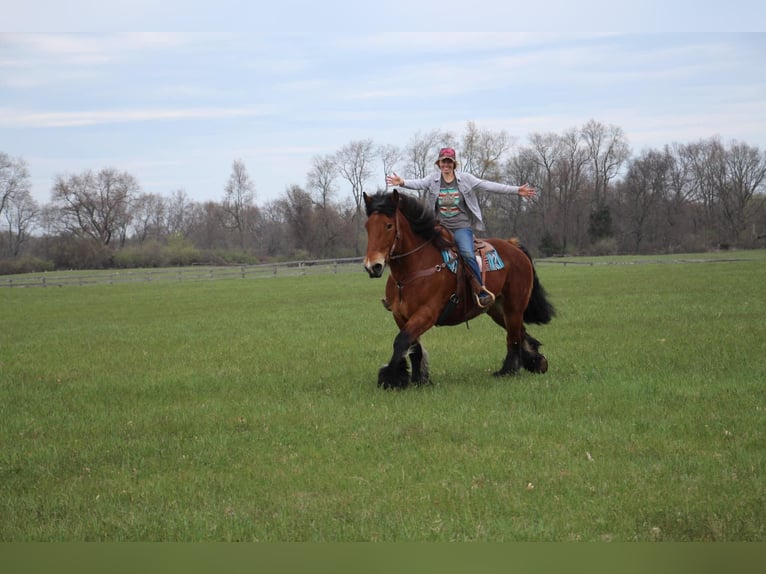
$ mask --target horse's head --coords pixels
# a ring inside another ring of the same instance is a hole
[[[398,190],[390,194],[377,194],[371,197],[364,192],[364,199],[368,218],[365,225],[368,238],[366,254],[363,264],[371,279],[381,277],[395,245],[397,234],[396,213],[399,201]]]

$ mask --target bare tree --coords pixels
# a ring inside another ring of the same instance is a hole
[[[385,177],[395,171],[397,165],[404,157],[402,149],[395,145],[386,144],[378,147],[377,152],[381,159],[383,167],[383,180],[385,183]]]
[[[617,176],[621,167],[630,155],[631,151],[622,128],[614,125],[606,126],[594,120],[589,120],[581,129],[581,134],[586,146],[594,188],[594,204],[599,205],[606,202],[606,193],[609,182]]]
[[[166,220],[167,228],[167,235],[179,235],[184,237],[188,236],[195,224],[200,218],[200,206],[189,198],[184,189],[179,189],[172,192],[170,197],[166,204],[167,214]]]
[[[232,171],[224,189],[223,209],[225,217],[224,224],[228,228],[236,230],[239,238],[239,244],[243,251],[246,247],[247,234],[252,228],[251,216],[255,192],[255,186],[250,177],[243,161],[239,159],[233,162]]]
[[[691,170],[694,183],[691,198],[701,206],[702,218],[696,222],[698,229],[707,236],[706,240],[713,240],[720,244],[722,240],[722,232],[717,203],[719,191],[726,181],[725,149],[719,137],[714,137],[688,144],[684,148],[684,154]]]
[[[667,153],[654,150],[643,151],[640,157],[630,162],[623,186],[624,223],[627,228],[627,233],[632,240],[630,247],[635,252],[640,252],[646,237],[651,234],[649,223],[654,212],[661,200],[672,176],[673,158]],[[653,229],[656,233],[656,224]]]
[[[2,214],[11,198],[17,193],[30,189],[29,174],[26,163],[22,158],[14,159],[4,152],[0,152],[0,214]]]
[[[285,199],[283,203],[283,214],[290,233],[294,248],[308,254],[312,252],[315,224],[314,203],[309,193],[296,185],[292,185],[287,189]]]
[[[725,184],[720,187],[718,196],[725,229],[731,242],[740,242],[746,239],[745,233],[754,210],[760,203],[753,201],[755,194],[763,188],[766,175],[766,155],[757,148],[744,143],[735,141],[727,148],[724,160],[726,164],[727,174]]]
[[[9,253],[13,258],[20,255],[22,245],[31,238],[31,230],[38,218],[40,211],[38,204],[33,198],[28,188],[22,187],[12,194],[7,201],[3,215],[7,225],[7,233]]]
[[[336,155],[336,161],[339,173],[350,184],[355,207],[354,218],[359,232],[362,212],[362,201],[365,185],[372,175],[374,153],[373,142],[370,138],[366,140],[353,141],[341,148]],[[360,254],[358,232],[355,242],[355,253]]]
[[[696,186],[691,159],[685,145],[676,142],[663,147],[663,153],[670,158],[670,166],[666,186],[662,191],[662,222],[658,226],[657,232],[660,237],[663,249],[672,252],[682,249],[684,238],[692,232],[695,224],[694,217],[690,216],[690,206],[694,198]]]
[[[558,210],[560,218],[560,228],[562,247],[566,251],[573,232],[578,233],[581,223],[575,208],[583,190],[585,166],[588,160],[588,153],[582,144],[578,132],[573,129],[565,132],[561,138],[561,160],[555,170],[554,178],[557,195]]]
[[[503,130],[496,132],[479,129],[473,121],[469,121],[461,141],[459,158],[462,164],[461,169],[483,179],[499,180],[503,159],[510,150],[513,143],[512,138]]]
[[[411,138],[404,151],[404,158],[406,159],[405,172],[405,176],[416,178],[423,178],[434,170],[434,163],[437,157],[438,151],[441,147],[454,147],[454,136],[449,132],[437,130],[432,130],[425,133],[418,132]]]
[[[307,176],[308,189],[317,208],[317,243],[317,252],[321,257],[331,254],[333,245],[338,235],[337,214],[333,208],[332,200],[336,192],[335,181],[338,174],[338,168],[334,156],[315,156],[312,161],[312,167]]]
[[[374,152],[373,143],[371,139],[350,142],[341,148],[337,153],[335,157],[339,174],[351,185],[352,194],[358,213],[361,213],[361,204],[365,185],[372,175]]]
[[[90,238],[105,246],[111,246],[113,239],[123,240],[131,217],[129,207],[133,197],[139,190],[139,185],[135,178],[126,172],[119,172],[113,168],[105,168],[95,174],[90,171],[66,177],[58,176],[55,181],[52,193],[52,200],[60,215],[60,223],[64,229],[81,238]]]
[[[133,231],[134,238],[138,240],[139,244],[143,244],[150,237],[156,240],[160,240],[166,234],[167,226],[167,204],[165,199],[160,195],[152,193],[143,193],[134,198],[131,209],[132,215],[131,227]]]
[[[312,197],[315,203],[323,208],[328,206],[336,192],[335,180],[338,175],[338,167],[335,156],[330,155],[316,156],[312,159],[312,166],[307,175],[307,188],[312,193]]]
[[[554,206],[554,173],[562,159],[563,153],[563,146],[562,139],[559,135],[552,132],[544,133],[534,133],[529,136],[532,151],[541,174],[538,184],[541,188],[537,201],[540,207],[543,225],[543,234],[549,231],[550,214]]]

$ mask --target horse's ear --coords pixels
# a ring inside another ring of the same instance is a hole
[[[365,192],[363,192],[363,197],[366,205],[369,206],[371,202],[371,197]]]
[[[397,207],[400,199],[400,195],[398,190],[395,188],[392,193],[391,199],[391,203],[392,203],[394,207]]]

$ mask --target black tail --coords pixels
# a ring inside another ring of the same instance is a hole
[[[545,324],[549,323],[556,313],[554,306],[548,301],[546,292],[539,280],[533,263],[533,287],[529,302],[524,312],[524,323]],[[530,262],[533,262],[531,255],[523,245],[516,244],[525,254],[529,258]]]

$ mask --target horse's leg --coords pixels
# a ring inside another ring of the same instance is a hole
[[[401,330],[394,340],[393,349],[393,353],[388,363],[379,369],[378,378],[378,385],[385,389],[396,388],[405,388],[409,383],[410,377],[407,362],[407,352],[410,346],[409,338],[405,331]]]
[[[497,305],[492,306],[487,310],[487,314],[491,317],[493,321],[505,329],[506,347],[507,350],[503,364],[499,371],[495,371],[494,376],[499,377],[506,375],[514,375],[518,372],[522,362],[521,335],[524,331],[524,327],[523,320],[519,313],[514,313],[509,303],[507,298],[504,298],[502,309]]]
[[[410,358],[412,366],[412,374],[411,381],[417,385],[427,384],[431,382],[429,377],[428,356],[419,339],[410,347]]]
[[[405,388],[409,383],[410,379],[406,360],[408,353],[413,346],[417,346],[420,350],[414,352],[418,366],[417,378],[422,381],[423,377],[423,359],[424,353],[418,338],[435,323],[438,312],[433,311],[426,307],[422,307],[416,314],[409,318],[404,326],[400,326],[400,331],[394,341],[392,356],[388,364],[383,366],[379,371],[378,380],[378,385],[384,388]]]
[[[496,376],[514,375],[518,373],[522,363],[522,343],[524,331],[523,322],[523,310],[514,309],[511,301],[507,297],[503,303],[503,325],[506,330],[506,344],[507,352],[502,366],[500,370],[493,374]]]
[[[522,361],[524,368],[533,373],[546,373],[548,366],[547,358],[541,353],[539,353],[540,341],[528,334],[525,329],[524,334],[524,339],[521,346],[522,352]]]

